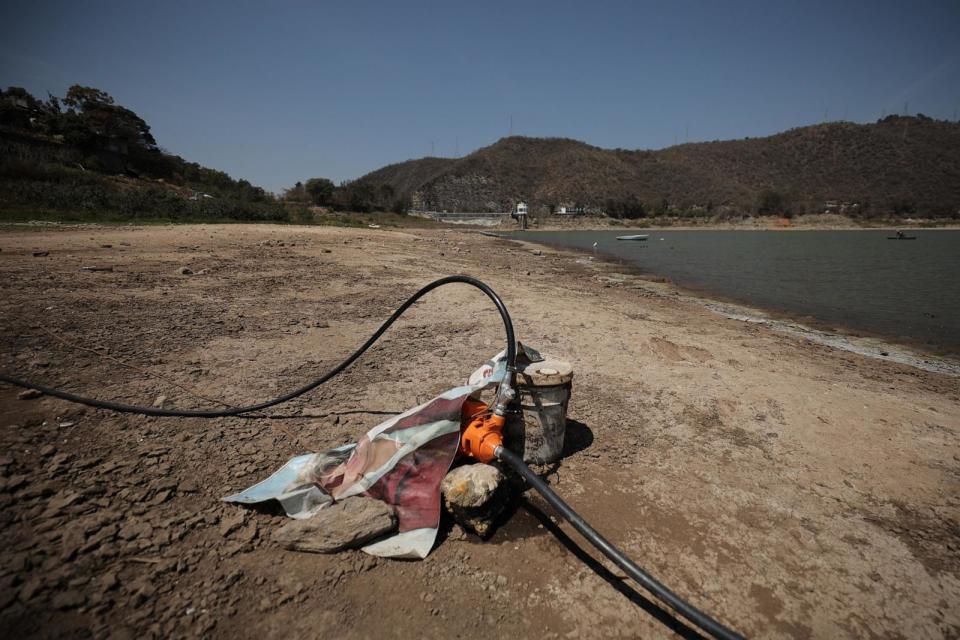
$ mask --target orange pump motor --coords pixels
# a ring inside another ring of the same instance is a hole
[[[461,415],[461,437],[459,450],[461,454],[471,457],[481,462],[488,463],[496,459],[496,449],[503,445],[503,432],[505,424],[505,418],[492,412],[489,406],[479,401],[469,399],[464,402]]]

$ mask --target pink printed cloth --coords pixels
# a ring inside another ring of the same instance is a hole
[[[369,431],[359,442],[319,454],[306,454],[294,458],[265,480],[224,500],[228,502],[251,504],[272,500],[278,501],[291,518],[307,518],[338,500],[357,495],[364,495],[383,501],[394,508],[398,521],[397,531],[362,548],[365,552],[382,557],[425,558],[434,545],[440,518],[440,484],[456,456],[459,442],[462,405],[469,396],[501,381],[505,372],[504,353],[500,353],[474,372],[466,385],[452,389],[423,404],[386,421]]]

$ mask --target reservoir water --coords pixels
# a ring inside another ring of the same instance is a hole
[[[912,230],[907,233],[917,240],[887,240],[893,232],[869,230],[839,231],[714,231],[621,230],[613,231],[515,232],[508,237],[576,249],[625,261],[646,273],[665,276],[678,285],[756,307],[779,312],[844,331],[860,331],[923,345],[953,356],[960,356],[960,230]],[[649,234],[647,241],[617,241],[616,235]]]

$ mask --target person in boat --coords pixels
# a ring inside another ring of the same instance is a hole
[[[901,230],[897,230],[896,233],[896,237],[899,239],[903,239],[905,236],[904,232]]]

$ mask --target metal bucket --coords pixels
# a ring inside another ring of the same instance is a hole
[[[518,400],[508,419],[505,429],[505,446],[523,457],[524,462],[535,464],[549,463],[558,460],[562,454],[566,429],[566,416],[572,385],[573,370],[569,362],[547,356],[543,361],[527,364],[518,369],[517,378]]]

